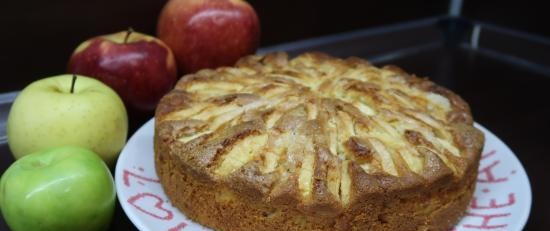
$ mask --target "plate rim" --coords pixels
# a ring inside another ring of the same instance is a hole
[[[121,152],[118,158],[115,168],[115,182],[117,194],[117,198],[124,212],[128,218],[134,225],[138,229],[142,231],[153,231],[145,224],[143,219],[139,219],[139,216],[135,214],[133,209],[128,207],[126,200],[121,198],[120,194],[125,194],[122,185],[123,184],[120,179],[122,173],[123,163],[118,160],[123,160],[127,157],[124,151],[131,142],[142,132],[150,126],[154,126],[155,120],[154,116],[136,130],[128,140]],[[512,149],[495,134],[481,124],[474,122],[474,126],[479,129],[485,134],[489,134],[493,136],[498,143],[510,151],[511,155],[508,157],[515,160],[520,166],[519,170],[525,178],[525,183],[527,184],[526,195],[527,195],[524,199],[526,206],[526,210],[522,211],[517,222],[514,222],[516,229],[513,231],[521,231],[525,226],[529,218],[532,207],[532,190],[530,180],[524,166]],[[153,128],[153,134],[154,132],[154,127]]]
[[[512,155],[509,156],[520,164],[520,170],[525,178],[525,182],[527,185],[527,197],[523,199],[525,199],[527,205],[525,211],[520,215],[520,219],[515,223],[518,231],[523,230],[529,218],[531,212],[532,206],[532,189],[529,177],[522,162],[519,159],[514,151],[503,141],[498,136],[482,125],[474,121],[474,126],[479,129],[484,133],[487,133],[492,135],[498,143],[508,149]]]
[[[139,132],[146,129],[148,125],[149,126],[153,126],[155,119],[154,117],[150,119],[137,129],[127,141],[120,153],[117,159],[115,170],[115,179],[116,195],[117,199],[123,210],[125,214],[132,223],[138,230],[143,231],[151,231],[144,223],[143,219],[139,219],[138,216],[133,213],[127,211],[133,211],[126,202],[128,202],[124,199],[122,199],[120,195],[123,187],[119,179],[120,179],[123,170],[122,164],[119,164],[121,159],[125,153],[124,151],[127,147],[130,142],[137,137]]]

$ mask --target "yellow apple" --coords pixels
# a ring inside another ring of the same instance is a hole
[[[120,97],[109,87],[96,79],[82,76],[70,75],[61,75],[35,81],[21,91],[15,100],[9,112],[7,123],[7,136],[9,146],[16,159],[31,153],[50,148],[66,145],[74,145],[89,148],[99,155],[107,164],[112,165],[126,142],[128,129],[128,120],[126,110]]]

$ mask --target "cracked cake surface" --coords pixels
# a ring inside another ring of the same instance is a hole
[[[290,59],[284,52],[243,57],[235,66],[204,70],[182,77],[173,90],[166,95],[158,105],[155,117],[155,154],[156,168],[164,189],[174,205],[192,219],[219,230],[446,230],[456,223],[465,210],[473,192],[483,140],[483,134],[473,127],[473,120],[467,103],[451,91],[428,80],[411,75],[394,66],[376,67],[361,58],[340,59],[320,53],[306,53]]]

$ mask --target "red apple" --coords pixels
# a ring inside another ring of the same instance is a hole
[[[68,66],[68,73],[78,74],[95,77],[114,89],[120,96],[128,107],[140,111],[152,111],[162,96],[173,87],[177,79],[177,70],[174,56],[169,47],[160,40],[154,37],[130,30],[117,33],[95,37],[88,40],[79,45],[71,56]]]
[[[259,44],[260,28],[258,18],[253,8],[247,3],[241,0],[170,0],[164,7],[159,18],[157,28],[157,36],[167,44],[174,51],[180,74],[191,73],[204,68],[214,68],[220,66],[232,65],[241,57],[255,52]]]

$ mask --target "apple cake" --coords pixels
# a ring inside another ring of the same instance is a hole
[[[361,58],[340,59],[320,53],[306,53],[291,59],[284,52],[264,55],[253,55],[241,58],[235,66],[204,70],[182,77],[173,90],[163,97],[156,110],[155,125],[155,166],[163,187],[171,202],[191,219],[216,230],[232,231],[287,230],[436,230],[447,231],[462,217],[473,194],[484,137],[475,127],[468,104],[453,92],[430,81],[407,73],[395,66],[376,67]]]

